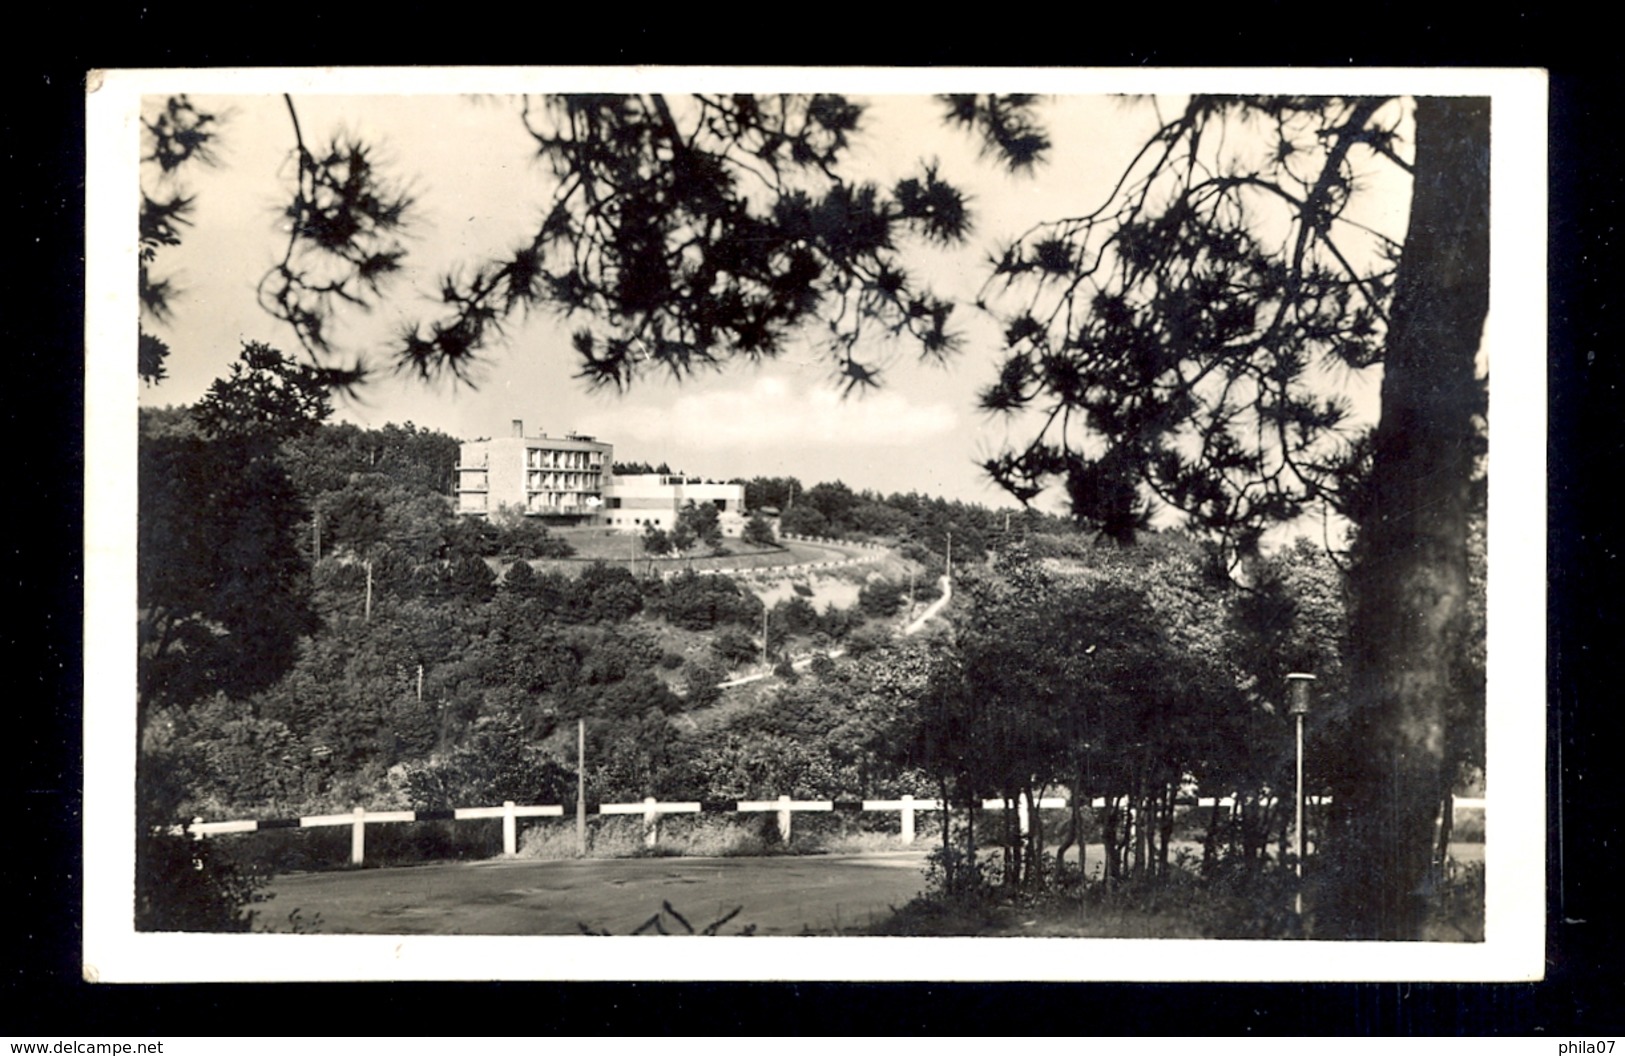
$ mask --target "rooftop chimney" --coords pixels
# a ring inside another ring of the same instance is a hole
[[[523,429],[523,420],[515,418],[512,422],[512,436],[515,438],[522,438],[524,434]]]

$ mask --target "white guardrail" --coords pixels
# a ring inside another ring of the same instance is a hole
[[[783,533],[778,537],[782,541],[799,542],[841,550],[859,550],[867,552],[841,558],[818,561],[786,561],[773,564],[726,568],[706,567],[693,569],[677,568],[662,569],[659,573],[662,579],[669,580],[690,570],[699,575],[724,575],[736,578],[773,580],[811,570],[840,568],[872,563],[885,557],[889,550],[884,545],[867,541],[842,540]]]
[[[562,817],[566,811],[563,805],[520,805],[508,800],[499,806],[427,810],[368,811],[359,807],[350,813],[267,819],[208,822],[196,817],[190,824],[171,826],[173,835],[206,836],[271,830],[349,825],[351,829],[351,864],[362,865],[365,857],[365,829],[368,824],[502,819],[504,856],[517,854],[517,821],[521,818]],[[777,812],[778,829],[785,843],[790,841],[792,815],[797,812],[892,812],[900,814],[900,842],[907,846],[915,841],[915,813],[942,809],[940,800],[905,796],[895,799],[797,800],[787,796],[758,800],[694,801],[661,802],[651,797],[639,802],[589,805],[588,816],[642,815],[645,842],[650,848],[658,845],[660,820],[663,815],[677,814]],[[1233,797],[1182,798],[1181,805],[1211,808],[1233,806]],[[1454,811],[1485,810],[1485,799],[1455,798]],[[1067,809],[1071,803],[1066,797],[1045,797],[1038,800],[1038,809]],[[1029,812],[1025,798],[1016,802],[1021,833],[1028,832]],[[1006,807],[1003,799],[986,799],[980,804],[984,810],[1001,810]],[[1103,809],[1107,800],[1096,797],[1088,806]],[[1329,800],[1311,797],[1313,802],[1323,804]]]

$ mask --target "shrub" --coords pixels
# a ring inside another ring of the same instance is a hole
[[[860,628],[847,636],[845,642],[848,655],[857,658],[870,654],[888,645],[891,640],[891,635],[887,628],[869,625]]]
[[[866,618],[858,608],[842,609],[831,604],[818,618],[817,625],[818,632],[835,641],[843,640],[853,631],[864,624]]]
[[[770,626],[777,626],[792,635],[807,635],[817,630],[819,626],[819,615],[807,598],[797,595],[793,596],[775,605],[770,618]]]
[[[270,880],[270,872],[245,865],[218,841],[171,833],[169,827],[181,821],[187,793],[186,755],[165,744],[160,730],[154,750],[142,750],[137,761],[137,797],[134,926],[139,931],[245,932],[252,928],[255,904],[265,901],[257,890]]]
[[[575,619],[590,621],[623,621],[638,613],[643,608],[643,592],[633,574],[625,568],[609,565],[601,561],[595,561],[587,566],[575,580],[571,594],[571,610]]]
[[[663,681],[645,670],[603,687],[593,705],[583,711],[584,714],[599,715],[621,720],[632,720],[648,714],[651,710],[668,715],[684,710],[684,700],[671,691]]]
[[[896,613],[902,602],[906,589],[903,585],[885,580],[877,579],[865,584],[859,591],[858,606],[867,615],[878,618],[890,617]]]
[[[759,603],[749,596],[729,577],[715,575],[703,576],[688,570],[664,584],[659,593],[655,608],[659,615],[675,626],[690,630],[708,630],[722,623],[753,623],[759,614]]]
[[[728,628],[713,638],[711,642],[711,650],[724,662],[735,666],[753,661],[760,653],[759,646],[749,634],[737,628]]]
[[[266,901],[257,889],[270,879],[269,871],[244,867],[218,841],[149,830],[138,833],[135,887],[135,928],[139,931],[174,932],[245,932],[251,930],[256,912],[251,906]]]
[[[689,661],[684,673],[684,682],[686,707],[691,710],[708,707],[718,702],[722,696],[722,690],[718,685],[726,678],[726,671],[715,664],[700,660]]]
[[[754,513],[750,518],[742,532],[741,538],[743,542],[756,546],[769,547],[778,545],[778,541],[768,520],[759,513]]]
[[[783,512],[780,520],[781,530],[789,534],[819,537],[829,537],[832,532],[830,524],[821,513],[809,506],[796,506]]]
[[[523,560],[517,560],[507,570],[503,578],[502,584],[503,588],[523,596],[531,594],[535,586],[536,578],[533,567]]]
[[[442,757],[407,771],[407,794],[414,809],[445,809],[464,806],[495,805],[508,800],[531,804],[563,802],[573,787],[574,775],[530,745],[517,719],[492,717],[476,720],[467,742]]]
[[[500,554],[522,559],[560,559],[572,556],[576,549],[565,540],[550,533],[546,527],[534,519],[522,516],[512,520],[499,522],[497,526],[497,549]]]

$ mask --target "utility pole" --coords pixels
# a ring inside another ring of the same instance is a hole
[[[765,599],[762,604],[764,609],[763,616],[763,631],[762,662],[765,666],[768,662],[768,624],[769,612]]]
[[[577,857],[584,857],[586,849],[586,810],[584,784],[585,765],[584,760],[584,719],[578,719],[578,788],[576,826],[577,834]]]
[[[947,531],[946,552],[945,575],[951,580],[952,564],[952,533],[950,528]]]

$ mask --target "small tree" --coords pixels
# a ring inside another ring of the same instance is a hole
[[[718,634],[711,640],[711,649],[720,659],[732,666],[748,663],[758,657],[760,653],[759,646],[750,634],[736,627],[729,627]]]
[[[717,664],[701,659],[689,661],[685,667],[683,677],[686,707],[692,710],[711,706],[721,700],[722,691],[719,685],[726,677],[726,671]]]
[[[859,591],[858,600],[859,606],[864,613],[877,618],[889,617],[895,614],[901,604],[906,588],[901,584],[883,580],[876,580],[864,585]]]
[[[687,556],[699,541],[692,528],[683,522],[679,521],[669,534],[671,550],[679,556]]]
[[[193,416],[204,434],[214,437],[237,436],[260,437],[276,442],[312,431],[332,414],[329,379],[324,371],[296,361],[274,348],[260,342],[244,342],[238,360],[231,365],[227,377],[216,379],[193,409]]]
[[[679,513],[677,525],[678,529],[689,531],[697,542],[706,546],[714,552],[720,552],[723,548],[723,539],[717,507],[710,503],[695,503],[690,500]]]
[[[503,589],[521,596],[526,596],[534,592],[536,577],[532,566],[521,559],[509,566],[502,580]]]
[[[743,542],[754,546],[769,547],[778,546],[778,541],[770,522],[761,513],[753,513],[742,532],[741,538]]]
[[[830,525],[826,518],[815,509],[807,506],[797,505],[785,511],[781,516],[780,522],[781,530],[791,534],[821,537],[832,535]]]
[[[673,547],[671,535],[651,522],[646,525],[642,542],[643,551],[652,558],[666,556],[672,552]]]

